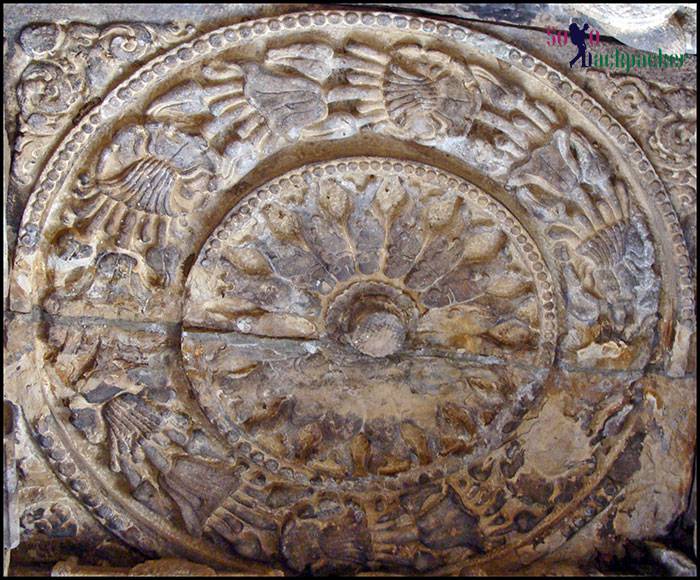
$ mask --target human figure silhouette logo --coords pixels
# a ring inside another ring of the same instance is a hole
[[[577,60],[581,59],[582,66],[586,66],[586,61],[585,57],[586,51],[586,31],[589,25],[586,22],[581,30],[576,23],[571,23],[569,27],[570,37],[573,43],[578,47],[578,51],[575,57],[569,62],[571,69]]]

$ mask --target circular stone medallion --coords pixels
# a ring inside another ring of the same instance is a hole
[[[688,356],[695,331],[692,271],[680,224],[654,166],[621,124],[568,78],[513,46],[460,25],[401,14],[329,10],[272,17],[210,31],[144,63],[83,116],[43,161],[20,228],[9,294],[13,310],[37,314],[33,377],[17,374],[25,417],[44,456],[63,483],[104,526],[142,552],[177,555],[229,571],[317,573],[377,571],[466,575],[511,573],[554,551],[586,525],[585,546],[634,517],[652,514],[645,530],[661,529],[692,480],[675,478],[671,486],[657,474],[684,473],[695,407],[685,390]],[[391,158],[419,156],[481,183],[489,192],[433,166]],[[234,200],[232,191],[248,192],[217,225]]]

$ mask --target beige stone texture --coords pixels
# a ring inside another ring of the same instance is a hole
[[[544,28],[560,24],[567,7],[503,14],[479,5],[392,6],[218,5],[135,5],[11,7],[6,23],[4,132],[7,260],[5,307],[5,567],[10,574],[97,575],[595,575],[637,572],[693,574],[694,480],[696,437],[696,58],[688,54],[677,68],[617,70],[569,68],[572,46],[551,48]],[[681,51],[694,44],[691,7],[668,9],[638,37],[596,4],[575,12],[636,49],[605,36],[596,50],[636,54],[665,38]],[[625,12],[642,23],[646,11]]]

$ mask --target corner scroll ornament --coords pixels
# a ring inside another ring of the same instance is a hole
[[[194,32],[193,26],[136,24],[116,24],[101,28],[84,24],[49,23],[26,26],[19,35],[19,53],[15,57],[18,67],[25,63],[16,91],[19,124],[11,177],[20,188],[32,185],[43,160],[58,136],[63,135],[71,126],[70,121],[86,107],[91,107],[114,79],[159,51],[191,37]]]
[[[57,473],[101,522],[136,547],[152,553],[166,534],[174,554],[214,565],[317,574],[369,571],[471,573],[510,571],[553,551],[590,522],[611,522],[627,488],[644,469],[661,403],[647,365],[661,361],[671,333],[659,324],[658,311],[676,313],[675,295],[689,303],[682,273],[683,246],[658,242],[674,225],[672,212],[650,217],[650,207],[664,202],[662,187],[652,199],[641,185],[647,177],[636,165],[623,173],[614,133],[575,113],[561,76],[514,49],[458,26],[398,15],[330,11],[241,23],[199,37],[143,65],[70,133],[35,198],[50,207],[30,206],[20,239],[14,295],[45,311],[35,340],[45,406],[29,408],[37,439]],[[114,29],[103,41],[130,63],[138,61],[144,37],[136,26],[133,39]],[[286,31],[296,27],[331,31],[316,41]],[[84,457],[91,470],[77,470],[72,457]]]
[[[602,76],[589,71],[596,90],[609,98],[615,111],[619,114],[637,137],[667,185],[676,209],[685,223],[694,212],[697,195],[697,157],[696,153],[697,135],[697,124],[696,111],[697,91],[689,87],[672,87],[663,83],[642,80],[636,77],[621,75]],[[607,89],[601,89],[602,84],[607,85]]]

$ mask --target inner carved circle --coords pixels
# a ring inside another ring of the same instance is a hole
[[[550,288],[548,272],[522,229],[504,223],[509,214],[487,194],[466,183],[415,174],[424,166],[382,165],[373,170],[370,160],[361,172],[356,162],[307,166],[303,173],[291,172],[255,191],[234,208],[213,234],[189,275],[184,326],[212,331],[184,331],[182,345],[185,368],[204,410],[231,442],[262,462],[266,457],[290,470],[306,469],[337,484],[353,486],[366,477],[406,477],[437,463],[447,471],[458,470],[471,460],[476,444],[495,449],[507,432],[502,427],[520,422],[522,393],[532,400],[538,396],[544,378],[536,371],[552,354],[542,346],[557,330],[544,314],[552,309],[543,293]]]

